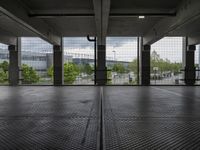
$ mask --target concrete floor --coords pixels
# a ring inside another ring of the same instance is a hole
[[[98,139],[99,103],[101,95],[103,95],[104,129],[104,133],[105,148],[110,150],[115,149],[193,149],[200,149],[200,87],[192,87],[180,86],[172,87],[168,86],[140,87],[113,86],[105,87],[81,86],[54,87],[52,86],[21,86],[17,87],[1,86],[0,91],[0,149],[3,150],[53,150],[57,149],[61,150],[74,149],[96,149],[99,143]]]

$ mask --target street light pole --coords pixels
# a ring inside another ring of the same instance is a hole
[[[115,50],[111,51],[114,53],[114,61],[116,61],[116,51]]]

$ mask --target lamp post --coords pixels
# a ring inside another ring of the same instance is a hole
[[[116,51],[115,50],[111,51],[114,53],[114,61],[116,61]]]

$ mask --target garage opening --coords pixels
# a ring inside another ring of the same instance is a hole
[[[183,67],[183,59],[182,61],[183,55],[183,41],[182,37],[165,37],[160,40],[152,45],[151,48],[151,85],[177,85],[184,84],[182,78],[183,80],[183,73],[181,70]]]
[[[7,85],[9,84],[8,79],[8,77],[9,73],[8,75],[9,67],[9,56],[8,45],[7,45],[0,43],[0,85]]]
[[[196,47],[195,56],[195,60],[196,74],[196,85],[200,85],[200,45],[197,45]]]
[[[89,42],[86,37],[64,37],[63,39],[64,59],[64,84],[67,85],[94,85],[94,44],[93,42]]]
[[[24,36],[21,40],[21,84],[40,85],[49,85],[53,84],[53,46],[45,41],[39,38],[25,37]]]
[[[114,85],[137,85],[138,83],[138,51],[137,38],[135,37],[108,37],[106,43],[107,43],[106,48],[106,63],[108,71],[107,76],[108,74],[108,79],[110,79],[107,84]]]

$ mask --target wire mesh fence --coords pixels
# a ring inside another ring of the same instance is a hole
[[[138,84],[138,57],[137,38],[135,37],[108,37],[106,41],[106,63],[108,71],[108,78],[111,80],[107,83],[109,84],[114,85],[134,85]]]
[[[198,45],[196,46],[195,55],[195,60],[196,74],[196,85],[200,85],[200,45]]]
[[[9,56],[8,45],[7,45],[0,43],[0,85],[7,85],[8,83],[8,78],[9,62]]]
[[[86,37],[67,37],[63,38],[64,58],[64,84],[71,85],[94,85],[94,44],[93,42],[89,42]]]
[[[151,85],[184,85],[183,47],[183,37],[164,37],[164,38],[155,43],[151,47],[151,75],[150,73],[151,81]],[[138,60],[138,42],[136,37],[108,37],[106,43],[106,64],[108,71],[108,78],[110,79],[107,84],[116,85],[138,85],[138,73],[139,69]],[[64,80],[66,85],[94,85],[94,43],[88,41],[86,37],[63,37],[64,61]],[[53,46],[39,38],[26,38],[22,38],[21,63],[21,84],[37,84],[41,85],[45,84],[53,84]],[[0,84],[4,85],[8,84],[8,77],[9,55],[8,46],[4,44],[0,44]],[[200,85],[200,45],[197,45],[195,53],[196,85]]]
[[[150,73],[151,81],[151,85],[177,85],[184,84],[183,79],[184,78],[183,73],[181,70],[183,67],[183,41],[182,37],[165,37],[160,40],[152,45],[151,48],[151,75]]]
[[[46,84],[44,85],[52,84],[53,82],[53,46],[45,41],[39,38],[33,38],[27,37],[21,39],[21,70],[20,68],[21,74],[21,84],[40,84],[38,85]]]

